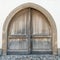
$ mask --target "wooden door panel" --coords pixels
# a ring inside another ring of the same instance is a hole
[[[9,34],[12,35],[20,35],[18,34],[22,35],[20,34],[26,34],[26,26],[27,22],[28,10],[26,10],[28,9],[24,10],[20,12],[18,12],[16,16],[15,15],[13,19],[12,17],[12,22],[10,23],[9,30]]]
[[[13,17],[11,22],[9,26],[9,30],[7,31],[9,31],[8,36],[9,34],[8,39],[8,50],[11,54],[12,51],[15,51],[15,54],[17,52],[21,52],[19,53],[23,52],[22,55],[24,52],[28,52],[28,47],[29,49],[28,42],[27,33],[27,29],[29,29],[29,26],[27,26],[29,21],[26,20],[28,20],[27,16],[28,18],[28,12],[29,14],[28,9],[24,9],[26,10],[23,10],[19,12]]]
[[[46,17],[41,13],[38,11],[34,9],[32,9],[32,24],[33,28],[32,31],[33,29],[32,38],[32,47],[33,45],[32,50],[35,51],[51,51],[52,50],[51,41],[51,36],[50,38],[51,34],[51,31],[50,26],[48,22]]]
[[[32,20],[33,30],[33,34],[35,34],[46,35],[50,35],[51,32],[50,27],[47,20],[43,14],[36,10],[32,10]]]
[[[17,50],[24,51],[24,50],[28,51],[28,43],[27,39],[10,39],[8,43],[10,43],[8,45],[8,49],[13,50]]]
[[[49,39],[45,38],[40,38],[42,39],[33,39],[33,43],[32,41],[33,46],[33,48],[32,46],[33,51],[47,51],[45,50],[50,51],[51,51],[51,39],[47,38]]]

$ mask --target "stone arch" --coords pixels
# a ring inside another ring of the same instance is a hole
[[[19,11],[25,8],[26,8],[30,7],[35,9],[41,12],[45,15],[49,22],[51,26],[52,32],[53,32],[52,35],[53,36],[52,41],[52,46],[53,54],[57,54],[57,32],[56,25],[54,21],[54,20],[49,12],[42,7],[36,4],[32,3],[26,3],[24,4],[23,4],[14,9],[7,17],[5,21],[3,26],[2,39],[2,43],[3,55],[6,55],[7,53],[7,31],[9,23],[14,15]]]

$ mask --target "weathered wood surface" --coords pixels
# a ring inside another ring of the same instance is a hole
[[[11,22],[10,22],[8,30],[8,49],[7,50],[11,51],[15,50],[13,51],[19,51],[17,50],[23,51],[24,51],[24,50],[28,52],[36,51],[40,52],[38,51],[52,51],[52,41],[51,37],[52,39],[51,30],[49,23],[44,15],[40,12],[36,10],[31,8],[28,8],[19,12],[13,17]]]

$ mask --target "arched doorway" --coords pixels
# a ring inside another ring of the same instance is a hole
[[[56,45],[57,41],[56,43],[56,38],[57,36],[56,35],[57,31],[56,33],[56,28],[53,18],[51,16],[46,10],[39,6],[35,4],[29,3],[27,4],[23,4],[23,5],[18,7],[10,13],[10,14],[7,18],[4,24],[3,29],[3,54],[33,54],[48,53],[46,52],[50,53],[55,54],[57,53],[57,43]]]

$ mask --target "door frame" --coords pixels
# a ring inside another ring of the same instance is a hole
[[[34,3],[25,3],[21,5],[14,9],[7,17],[5,21],[3,26],[2,37],[2,47],[3,55],[7,55],[7,37],[8,33],[7,35],[8,31],[7,33],[9,24],[10,23],[13,16],[21,10],[29,7],[33,8],[39,11],[44,14],[48,21],[49,21],[52,31],[52,51],[54,55],[57,55],[57,33],[56,24],[50,13],[45,9],[39,5],[38,5]]]

